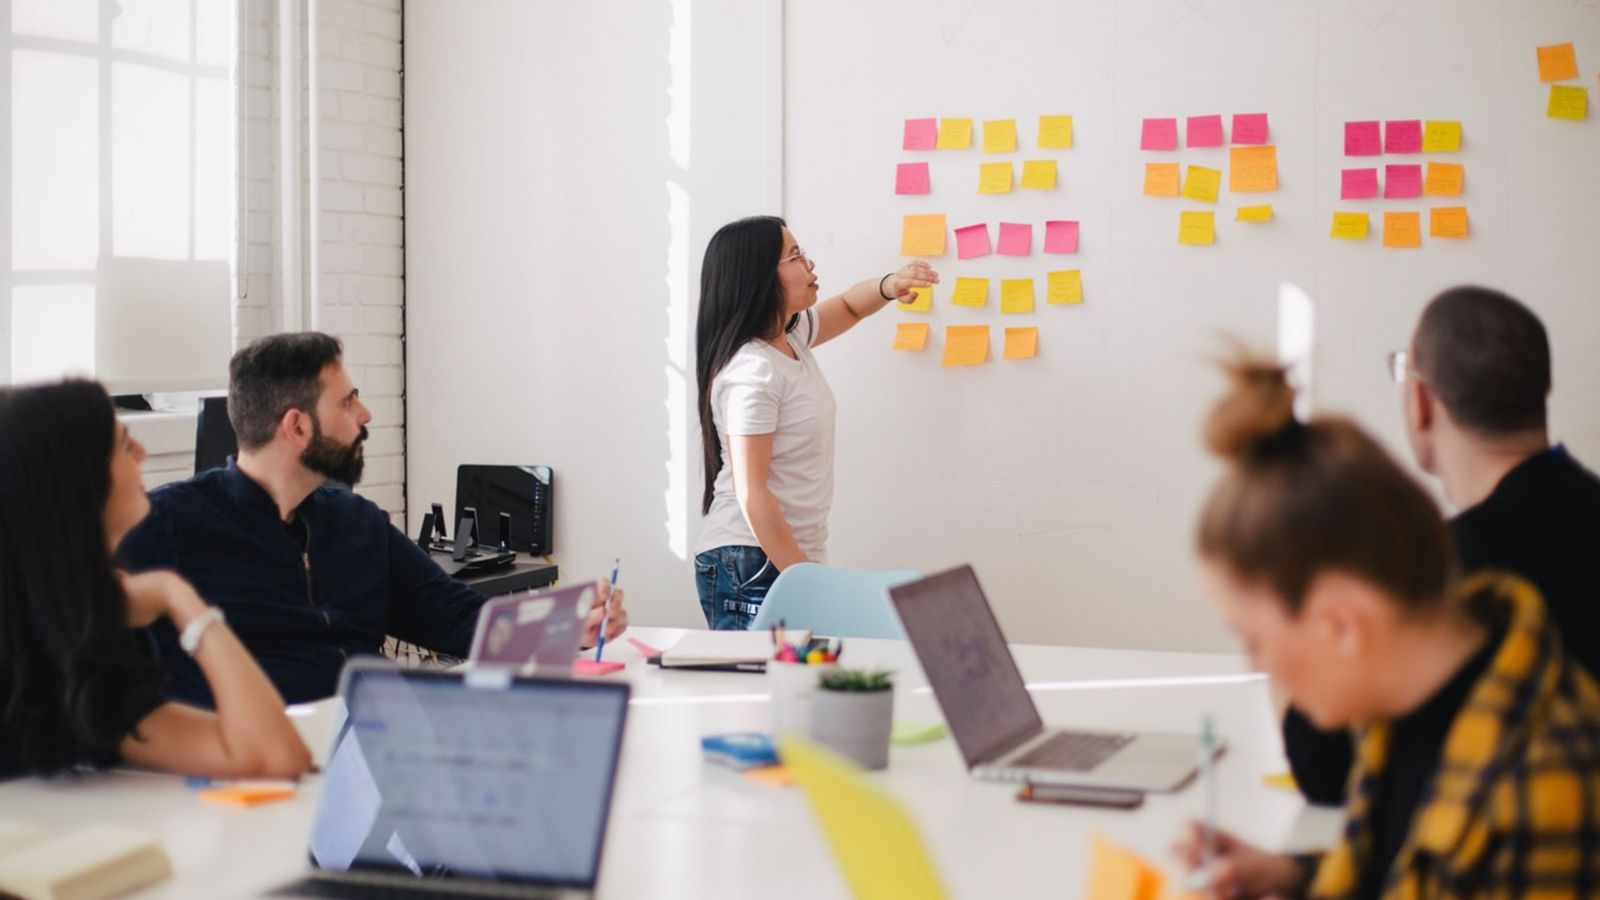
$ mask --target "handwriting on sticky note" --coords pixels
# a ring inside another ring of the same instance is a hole
[[[1001,120],[986,120],[983,125],[983,151],[987,153],[1016,151],[1017,145],[1017,131],[1015,119],[1003,119]]]
[[[1006,327],[1004,332],[1003,358],[1007,360],[1017,360],[1034,358],[1037,352],[1038,336],[1038,327]]]
[[[1222,115],[1189,116],[1186,121],[1186,143],[1189,148],[1210,147],[1221,147],[1224,142]]]
[[[1079,221],[1073,220],[1050,220],[1045,223],[1045,235],[1043,249],[1044,253],[1071,254],[1078,252],[1080,233]]]
[[[1359,168],[1357,169],[1343,169],[1341,173],[1341,199],[1366,199],[1375,198],[1379,191],[1378,169],[1374,168]]]
[[[1374,120],[1370,121],[1346,121],[1345,126],[1345,156],[1370,156],[1381,155],[1382,149],[1380,127],[1380,122]]]
[[[1430,210],[1430,236],[1442,238],[1466,238],[1469,233],[1468,214],[1467,207],[1440,207]]]
[[[1547,117],[1572,121],[1581,121],[1586,118],[1588,93],[1586,88],[1581,86],[1551,85],[1549,99],[1547,106]]]
[[[1182,196],[1206,202],[1216,203],[1221,179],[1221,171],[1203,166],[1189,165],[1186,170],[1181,191]]]
[[[941,118],[938,123],[937,144],[937,149],[966,149],[971,147],[973,122],[971,118]]]
[[[1033,229],[1032,224],[1002,222],[999,227],[999,238],[997,248],[998,254],[1009,256],[1028,256],[1031,252],[1031,244]]]
[[[1071,115],[1040,115],[1039,120],[1037,146],[1042,149],[1070,149],[1073,143],[1073,120]]]
[[[1384,247],[1399,248],[1415,248],[1421,246],[1420,212],[1407,211],[1405,212],[1385,212],[1382,243]]]
[[[899,309],[910,312],[927,312],[931,310],[933,295],[933,287],[917,287],[912,289],[912,300],[897,304]]]
[[[988,278],[958,277],[951,298],[951,303],[958,306],[981,307],[986,305],[989,285]]]
[[[1250,114],[1234,114],[1232,121],[1232,143],[1238,145],[1259,145],[1269,143],[1268,113],[1252,113]]]
[[[951,325],[946,328],[945,342],[942,366],[967,366],[983,364],[987,361],[989,346],[989,326],[961,326]]]
[[[1142,124],[1140,150],[1173,150],[1177,148],[1177,120],[1173,118],[1145,118]]]
[[[1181,180],[1179,163],[1146,163],[1145,168],[1145,175],[1143,192],[1146,196],[1175,197],[1179,195]]]
[[[1209,245],[1215,243],[1215,228],[1214,213],[1210,211],[1182,211],[1180,215],[1180,225],[1178,242],[1183,245]]]
[[[1541,83],[1577,79],[1579,75],[1574,46],[1571,42],[1536,47],[1536,53]]]
[[[1369,226],[1369,218],[1368,213],[1334,212],[1329,237],[1340,239],[1355,240],[1363,240],[1367,237]]]
[[[937,148],[938,124],[937,119],[931,118],[920,118],[918,119],[906,119],[904,124],[903,143],[903,150],[931,150]]]
[[[1035,304],[1034,283],[1030,277],[1020,279],[1001,279],[1001,312],[1005,314],[1018,313],[1030,313],[1034,311]]]
[[[1460,164],[1428,162],[1424,184],[1424,194],[1432,196],[1461,196],[1464,179],[1464,166]]]
[[[1459,150],[1462,136],[1462,127],[1460,121],[1445,121],[1427,120],[1424,127],[1423,148],[1424,152],[1454,152]]]
[[[897,324],[892,350],[899,351],[921,351],[925,348],[929,334],[930,326],[928,322],[903,322]]]
[[[989,255],[992,251],[990,238],[987,225],[980,223],[955,229],[958,258],[963,259],[975,258]]]
[[[1230,150],[1229,187],[1230,192],[1259,192],[1276,190],[1278,185],[1278,171],[1275,145],[1235,147]]]
[[[1013,165],[1009,162],[1001,163],[981,163],[978,193],[983,194],[998,194],[1011,192],[1013,187]]]
[[[1385,122],[1384,131],[1384,148],[1386,153],[1397,154],[1419,153],[1422,149],[1423,129],[1421,120],[1390,120]]]
[[[1047,303],[1054,305],[1082,303],[1084,295],[1080,269],[1047,272]]]
[[[930,189],[930,181],[929,166],[927,162],[913,162],[897,164],[895,194],[906,195],[927,194]]]
[[[1056,188],[1057,174],[1057,164],[1055,160],[1028,160],[1023,162],[1023,168],[1020,185],[1024,189],[1050,190]]]
[[[1236,212],[1236,221],[1245,222],[1267,222],[1272,220],[1273,216],[1272,205],[1240,206]]]
[[[909,215],[903,217],[903,224],[901,256],[940,256],[945,252],[946,242],[946,225],[945,214],[935,214]]]
[[[1384,199],[1403,199],[1419,197],[1422,193],[1422,166],[1418,164],[1389,164],[1385,166],[1384,185]]]

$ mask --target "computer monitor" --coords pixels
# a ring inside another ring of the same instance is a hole
[[[498,543],[497,523],[501,513],[510,514],[511,531],[508,549],[537,556],[553,553],[553,474],[550,467],[525,465],[487,465],[467,464],[458,467],[455,516],[452,521],[459,522],[466,508],[476,509],[480,542],[492,545]]]
[[[229,456],[237,455],[237,439],[228,417],[226,396],[202,397],[197,418],[195,452],[195,474],[225,466]]]

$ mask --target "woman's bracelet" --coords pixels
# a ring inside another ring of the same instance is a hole
[[[896,273],[892,272],[885,275],[880,281],[878,289],[880,294],[880,297],[886,301],[894,302],[895,298],[885,293],[883,287],[888,278],[893,276]]]

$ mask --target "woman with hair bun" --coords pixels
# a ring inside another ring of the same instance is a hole
[[[1458,582],[1448,532],[1434,502],[1366,433],[1345,418],[1297,419],[1283,368],[1242,356],[1224,366],[1232,384],[1204,428],[1207,446],[1229,464],[1201,514],[1197,540],[1207,592],[1218,613],[1243,642],[1254,666],[1267,673],[1320,728],[1358,728],[1359,746],[1341,842],[1325,855],[1296,857],[1266,853],[1218,833],[1214,859],[1205,859],[1208,843],[1194,824],[1176,849],[1219,896],[1407,897],[1584,896],[1600,891],[1600,688],[1566,656],[1533,587],[1510,576],[1489,574]]]

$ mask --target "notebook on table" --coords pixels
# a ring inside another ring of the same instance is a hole
[[[691,631],[652,660],[662,668],[690,669],[720,671],[741,671],[762,672],[775,651],[772,634],[766,631]],[[789,644],[804,643],[810,639],[811,631],[802,629],[791,629],[785,632],[785,639]]]

